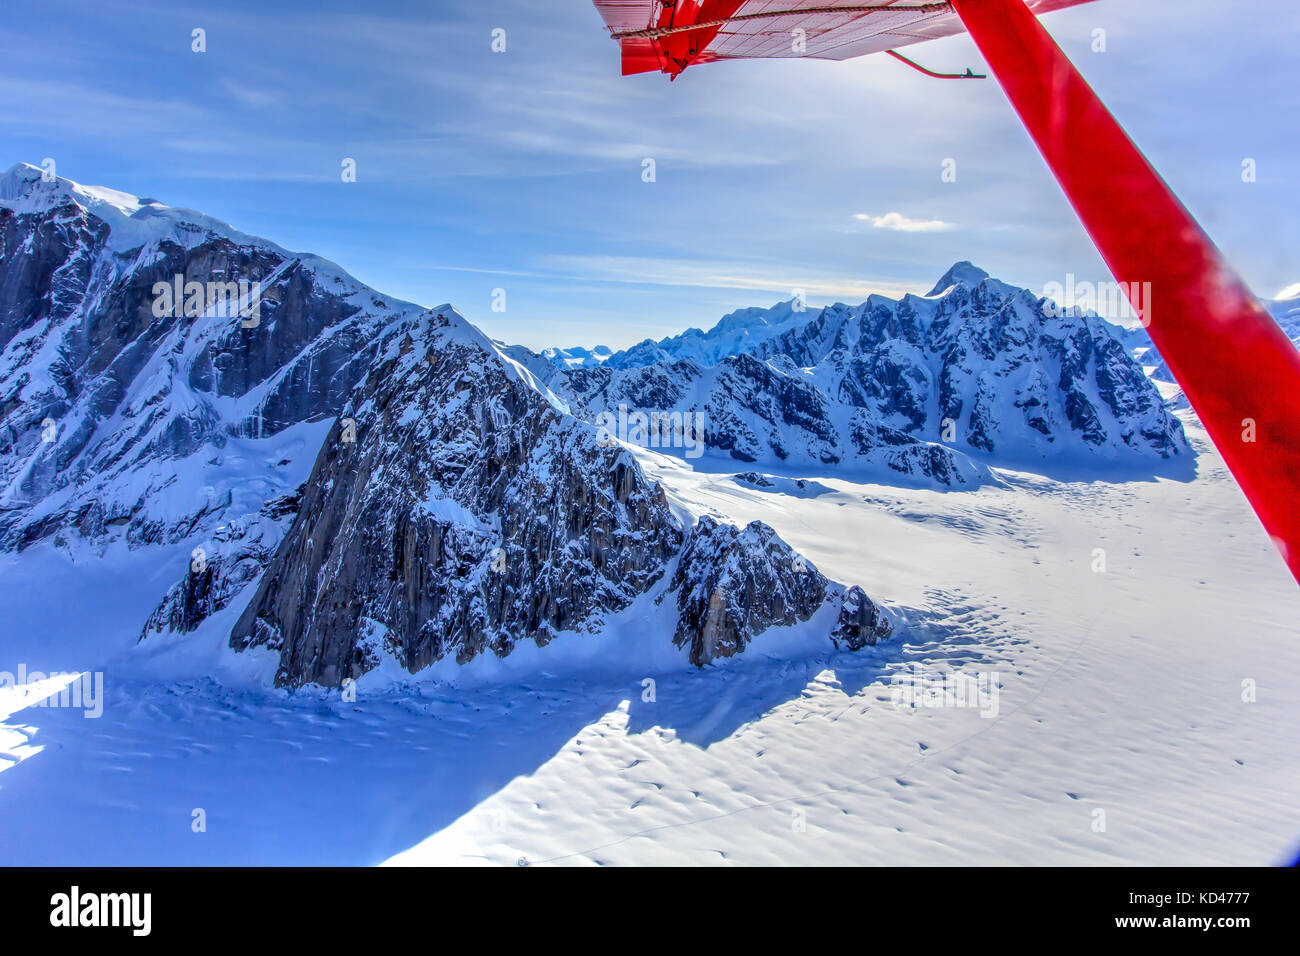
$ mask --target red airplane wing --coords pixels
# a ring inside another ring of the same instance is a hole
[[[674,0],[594,0],[610,31],[622,48],[623,74],[662,71],[674,77],[689,65],[731,58],[807,57],[842,60],[965,32],[964,25],[950,3],[915,0]],[[1091,0],[1026,0],[1036,15],[1080,4]]]

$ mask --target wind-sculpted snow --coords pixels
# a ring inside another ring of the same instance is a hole
[[[697,664],[737,652],[768,627],[805,621],[843,591],[806,566],[769,529],[757,524],[724,549],[712,544],[719,527],[707,517],[688,529],[627,449],[602,439],[596,426],[568,414],[563,403],[457,314],[445,309],[422,320],[379,358],[323,447],[292,527],[231,636],[237,649],[266,646],[281,654],[277,683],[337,685],[366,673],[388,657],[412,673],[448,657],[464,664],[487,651],[504,658],[523,640],[545,645],[565,632],[597,633],[610,615],[659,585],[676,560],[677,571],[666,590],[681,594],[676,643],[691,643],[690,661]],[[701,615],[694,596],[703,587],[726,611]]]
[[[951,487],[975,484],[987,477],[987,465],[1046,466],[1055,463],[1102,471],[1114,462],[1154,471],[1161,461],[1192,454],[1180,425],[1110,324],[1091,312],[1055,308],[1052,302],[993,279],[969,263],[957,263],[927,296],[871,297],[865,304],[799,312],[794,302],[730,315],[707,334],[697,330],[614,354],[595,368],[564,367],[551,378],[552,387],[598,412],[624,403],[635,408],[702,410],[711,416],[707,446],[739,460],[861,466]]]

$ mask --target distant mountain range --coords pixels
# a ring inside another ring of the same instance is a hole
[[[1072,309],[1051,317],[1044,298],[995,280],[966,261],[947,271],[928,296],[872,297],[861,305],[802,310],[795,301],[732,313],[707,332],[695,330],[612,354],[595,365],[558,360],[540,373],[552,388],[592,415],[621,406],[705,412],[708,423],[707,447],[744,462],[852,466],[873,475],[959,487],[986,479],[993,464],[1033,468],[1047,464],[1101,470],[1116,462],[1129,468],[1191,454],[1179,421],[1171,415],[1123,340],[1124,332],[1094,314]]]

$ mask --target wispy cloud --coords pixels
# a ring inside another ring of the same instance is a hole
[[[554,255],[543,257],[539,264],[554,271],[555,277],[595,282],[737,290],[778,294],[783,297],[791,297],[798,293],[821,298],[861,301],[873,293],[895,297],[918,290],[913,284],[884,282],[862,278],[805,272],[791,266],[721,261],[707,261],[636,257]]]
[[[932,232],[948,230],[954,228],[953,224],[938,220],[921,220],[909,218],[898,212],[890,212],[880,216],[873,216],[869,214],[861,213],[855,214],[854,218],[860,221],[870,222],[874,228],[905,232]]]
[[[279,102],[279,97],[275,94],[266,90],[249,87],[238,83],[228,78],[222,78],[221,84],[234,98],[247,107],[259,109],[274,105]]]

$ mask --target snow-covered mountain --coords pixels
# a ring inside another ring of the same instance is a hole
[[[968,485],[988,476],[988,464],[1030,467],[1054,462],[1101,470],[1113,461],[1144,468],[1191,452],[1179,423],[1121,341],[1118,329],[1093,313],[1045,308],[1049,301],[996,280],[963,261],[947,271],[928,296],[873,297],[859,306],[836,305],[802,312],[793,301],[731,314],[707,333],[696,331],[618,352],[594,369],[565,367],[550,376],[550,386],[595,414],[621,406],[703,412],[708,422],[707,446],[740,460],[861,466],[947,486]]]
[[[565,349],[561,348],[548,348],[539,353],[541,357],[561,368],[581,368],[598,366],[608,359],[614,353],[607,346],[599,345],[591,349],[577,347]]]
[[[606,367],[588,370],[573,370],[551,381],[550,385],[593,418],[606,411],[662,409],[700,418],[705,449],[739,461],[823,468],[843,464],[869,469],[883,480],[957,487],[977,484],[989,477],[988,469],[943,443],[915,437],[889,423],[873,418],[868,411],[834,399],[818,383],[812,371],[798,368],[783,354],[764,361],[743,352],[707,366],[689,359],[618,370]]]
[[[22,549],[46,537],[71,534],[101,545],[120,536],[135,544],[176,541],[220,524],[219,515],[259,515],[264,501],[291,492],[302,480],[321,438],[320,422],[333,419],[387,334],[422,310],[369,289],[326,260],[295,254],[196,212],[62,179],[45,181],[37,168],[19,164],[0,179],[0,548]],[[209,299],[209,292],[242,282],[246,290],[260,284],[256,311]],[[202,284],[201,298],[160,309],[159,288],[174,287],[177,278]]]
[[[811,315],[799,300],[790,300],[768,308],[747,308],[728,314],[707,332],[692,328],[676,336],[665,338],[657,342],[648,339],[629,349],[614,353],[601,364],[618,370],[681,360],[690,360],[702,365],[714,364],[727,357],[752,352],[756,346],[784,330],[806,324]],[[573,352],[577,350],[567,349],[560,352]]]
[[[892,864],[1269,864],[1294,858],[1295,741],[1300,728],[1300,654],[1294,635],[1300,592],[1193,413],[1178,412],[1201,458],[1173,480],[1125,480],[1160,468],[1159,452],[1130,451],[1136,474],[1067,423],[1071,381],[1110,427],[1103,383],[1124,369],[1088,322],[1029,322],[1018,294],[960,268],[933,295],[754,320],[736,354],[671,354],[644,365],[568,367],[487,338],[448,307],[426,310],[383,297],[322,262],[156,202],[39,178],[23,167],[4,177],[0,203],[0,459],[7,475],[0,560],[0,848],[0,863],[45,865],[484,863],[503,865],[814,864]],[[1003,469],[1028,421],[1021,407],[999,408],[991,453],[961,438],[974,419],[968,370],[1001,396],[1036,368],[1046,376],[1056,438],[1035,468],[1067,448],[1094,469]],[[256,326],[230,314],[153,315],[154,285],[179,266],[185,281],[262,280],[267,289]],[[718,456],[697,462],[686,448],[643,448],[596,415],[621,397],[655,413],[705,411]],[[840,416],[857,416],[899,445],[981,470],[959,493],[935,493],[936,479],[859,456]],[[964,406],[955,441],[933,438],[945,367]],[[95,708],[74,706],[53,672],[104,678]],[[886,359],[931,378],[891,382]],[[201,808],[209,828],[196,836],[189,810]],[[1259,703],[1242,703],[1259,675]]]
[[[337,428],[323,446],[293,526],[232,635],[239,647],[265,645],[281,652],[280,683],[332,683],[367,672],[387,656],[412,673],[449,656],[464,664],[488,649],[503,658],[525,639],[544,645],[565,631],[598,632],[608,615],[653,590],[680,609],[673,639],[697,665],[738,652],[768,627],[804,622],[830,602],[842,613],[830,636],[836,642],[863,631],[860,647],[888,633],[889,623],[868,601],[828,581],[761,524],[743,532],[675,511],[629,450],[601,441],[597,427],[570,414],[564,404],[459,315],[449,310],[425,316],[382,353],[342,414],[358,424],[354,442]]]
[[[828,643],[860,648],[890,633],[889,619],[859,590],[831,583],[763,525],[740,530],[673,507],[631,452],[573,413],[528,370],[554,366],[524,349],[503,349],[446,306],[431,311],[383,297],[324,260],[287,251],[201,214],[109,190],[45,178],[32,166],[16,166],[0,179],[0,548],[20,551],[48,538],[58,548],[105,552],[118,541],[133,549],[180,542],[196,544],[188,567],[144,624],[143,635],[190,632],[230,605],[247,604],[230,637],[235,648],[268,647],[280,652],[279,684],[341,683],[389,659],[412,673],[448,656],[464,663],[486,650],[505,657],[524,639],[543,645],[565,632],[598,632],[605,618],[643,595],[671,610],[657,639],[676,644],[695,665],[740,652],[766,629],[819,619]]]

